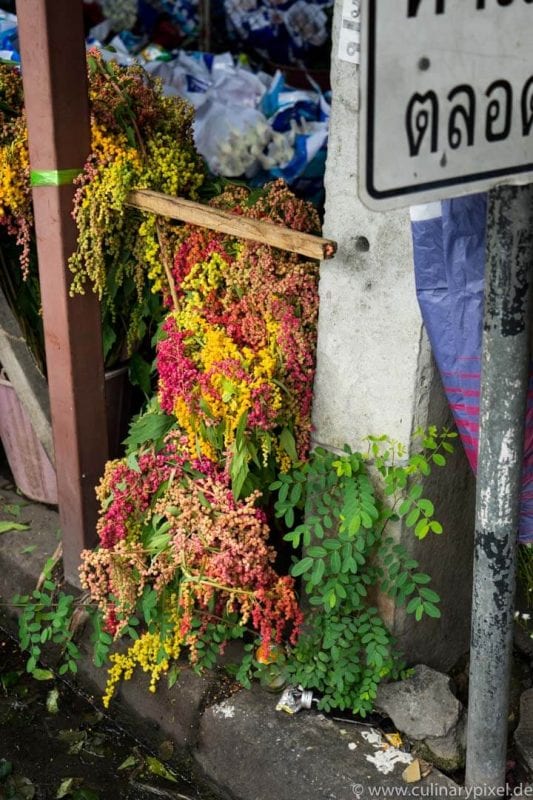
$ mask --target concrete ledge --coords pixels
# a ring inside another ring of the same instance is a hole
[[[206,710],[201,722],[199,743],[195,756],[208,777],[220,787],[229,791],[238,798],[260,800],[309,800],[313,798],[343,800],[376,796],[375,787],[382,787],[388,796],[394,797],[394,788],[402,789],[405,795],[398,791],[397,797],[410,796],[408,785],[401,778],[406,763],[398,763],[387,772],[372,761],[381,750],[365,739],[362,731],[370,732],[370,728],[335,722],[316,712],[301,712],[293,717],[275,711],[275,697],[255,687],[251,692],[243,691]],[[419,796],[445,796],[446,789],[458,786],[434,770],[425,780],[417,784],[420,789]]]
[[[303,712],[293,717],[275,711],[276,697],[256,687],[250,692],[242,690],[221,702],[212,705],[209,699],[217,694],[218,676],[214,673],[198,676],[185,666],[177,682],[170,691],[163,679],[156,694],[149,693],[145,676],[137,673],[132,680],[122,686],[109,711],[129,732],[155,750],[164,739],[172,738],[181,756],[186,758],[199,782],[207,782],[221,796],[238,800],[306,800],[343,799],[371,797],[370,788],[382,787],[398,787],[398,796],[411,796],[401,777],[405,764],[398,764],[388,773],[384,773],[367,757],[376,755],[376,748],[364,739],[359,726],[336,723],[315,712]],[[13,611],[8,602],[14,593],[31,594],[45,561],[57,548],[59,520],[56,511],[31,502],[22,509],[20,520],[30,524],[30,530],[0,535],[0,582],[1,622],[12,629],[17,625]],[[98,704],[106,679],[106,670],[95,668],[90,657],[89,635],[86,631],[79,644],[84,654],[79,665],[78,687]],[[445,796],[446,787],[453,787],[457,797],[457,786],[434,770],[420,787],[432,784]],[[7,502],[20,502],[19,496],[6,490],[0,481],[0,491]],[[30,554],[21,553],[29,545],[36,545]]]

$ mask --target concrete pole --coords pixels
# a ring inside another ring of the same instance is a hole
[[[357,64],[343,60],[347,49],[342,47],[344,0],[335,0],[331,79],[333,97],[326,174],[326,206],[324,235],[339,243],[335,258],[322,263],[320,282],[320,311],[318,323],[317,369],[313,402],[314,442],[330,449],[341,449],[346,442],[354,448],[366,450],[365,436],[387,434],[409,448],[412,430],[434,424],[440,428],[452,425],[449,408],[434,364],[416,299],[409,211],[372,212],[358,199],[359,72]],[[445,470],[436,471],[424,485],[436,508],[437,517],[444,527],[445,535],[431,537],[419,542],[405,525],[397,531],[398,537],[433,579],[432,587],[442,597],[442,618],[418,623],[402,607],[383,594],[379,599],[380,610],[399,642],[399,647],[415,663],[422,663],[447,671],[467,649],[469,640],[475,481],[460,445]]]
[[[92,292],[73,298],[69,297],[70,274],[66,262],[76,246],[77,230],[71,215],[74,188],[69,170],[81,170],[90,150],[89,114],[81,0],[17,0],[26,113],[28,126],[31,171],[48,171],[52,185],[34,187],[33,194],[49,388],[63,545],[65,575],[68,581],[76,584],[80,550],[94,544],[97,507],[94,488],[103,471],[108,449],[104,393],[104,377],[99,304]]]
[[[480,435],[476,506],[476,530],[475,545],[466,777],[467,787],[479,787],[488,794],[495,788],[504,787],[507,743],[507,730],[516,564],[516,553],[528,376],[530,297],[531,270],[533,265],[533,185],[521,187],[503,186],[493,188],[489,194],[487,229],[487,255],[480,419]]]

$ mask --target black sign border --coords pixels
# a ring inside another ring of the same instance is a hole
[[[375,188],[373,179],[374,173],[374,147],[375,81],[377,10],[377,5],[380,0],[368,0],[367,10],[368,18],[367,30],[368,44],[366,95],[367,110],[366,141],[366,191],[369,197],[376,201],[403,196],[409,194],[421,193],[448,187],[462,186],[477,182],[486,181],[533,171],[533,162],[515,167],[481,172],[470,175],[444,179],[420,184],[413,184],[397,188],[382,191]]]

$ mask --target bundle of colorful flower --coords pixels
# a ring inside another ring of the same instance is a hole
[[[109,462],[98,492],[103,507],[99,524],[100,548],[84,552],[80,579],[104,617],[106,630],[116,638],[139,622],[135,614],[138,610],[147,624],[147,630],[138,637],[133,627],[133,642],[127,653],[113,653],[104,702],[108,706],[118,680],[130,678],[137,665],[150,675],[150,690],[155,692],[157,680],[179,656],[183,646],[188,648],[190,662],[200,668],[210,665],[227,640],[243,636],[247,626],[259,634],[265,651],[288,636],[294,642],[303,619],[294,594],[294,579],[278,576],[271,566],[276,554],[268,542],[269,529],[263,512],[255,506],[257,494],[236,502],[224,473],[206,458],[188,461],[179,438],[171,434],[160,453],[146,452],[133,462]]]
[[[73,274],[72,293],[83,293],[87,285],[103,300],[103,324],[104,354],[108,365],[129,355],[135,350],[160,313],[159,298],[150,291],[149,271],[164,262],[167,238],[172,236],[172,228],[157,222],[155,218],[125,206],[126,197],[132,188],[147,188],[194,199],[206,176],[205,164],[195,149],[192,134],[193,108],[183,99],[164,97],[160,82],[151,78],[138,66],[121,67],[112,62],[106,63],[96,50],[88,54],[92,149],[83,171],[78,179],[73,214],[79,230],[78,249],[69,262]],[[27,277],[34,235],[26,122],[24,117],[21,73],[15,65],[0,65],[0,224],[9,235],[16,236],[20,249],[20,266]]]
[[[160,408],[153,407],[136,425],[154,426],[157,435],[141,437],[124,460],[110,463],[100,487],[99,549],[83,553],[82,582],[101,611],[108,637],[134,636],[128,652],[113,654],[105,700],[108,704],[119,679],[129,679],[137,665],[150,675],[151,691],[186,646],[193,666],[210,667],[223,644],[252,630],[265,658],[273,644],[296,639],[302,619],[291,578],[278,576],[272,565],[276,554],[270,543],[263,494],[279,470],[308,456],[318,300],[316,264],[259,244],[185,225],[176,235],[175,259],[171,270],[172,292],[162,264],[151,275],[170,309],[164,324],[156,358]],[[306,232],[318,229],[318,220],[312,208],[292,195],[280,181],[255,194],[242,187],[228,188],[212,204],[255,219],[268,219]],[[135,628],[139,613],[148,625],[139,638]]]
[[[265,658],[273,644],[296,639],[302,619],[292,578],[278,575],[272,565],[277,554],[269,542],[270,529],[263,507],[268,505],[267,489],[278,473],[308,456],[318,303],[318,264],[268,246],[203,229],[168,223],[125,206],[130,190],[146,188],[193,198],[204,179],[204,166],[194,148],[191,132],[192,110],[184,101],[166,97],[139,67],[121,68],[89,53],[89,82],[92,117],[92,152],[79,179],[73,211],[79,230],[78,248],[71,260],[74,292],[97,291],[108,316],[126,330],[130,349],[154,316],[150,298],[167,311],[156,355],[159,406],[152,415],[159,435],[139,439],[124,460],[109,463],[100,486],[99,548],[84,552],[80,577],[98,611],[96,618],[100,649],[125,634],[133,639],[128,651],[113,653],[105,700],[108,704],[119,679],[130,677],[136,665],[149,673],[151,690],[187,646],[190,662],[198,668],[211,666],[224,642],[252,631]],[[319,231],[317,212],[278,181],[262,190],[229,187],[211,203],[254,220],[268,220],[303,232]],[[7,165],[10,151],[25,180],[4,177],[11,189],[0,196],[4,214],[22,242],[32,224],[25,131],[21,108],[20,77],[9,77],[4,95],[18,112],[4,124],[20,124],[20,137],[10,145],[5,133],[1,156]],[[105,338],[108,351],[116,348],[112,330]]]
[[[255,242],[246,242],[202,229],[186,227],[181,231],[172,274],[177,288],[178,304],[164,322],[165,338],[159,343],[157,357],[161,409],[175,416],[181,429],[187,433],[190,456],[202,455],[222,464],[229,455],[235,496],[252,488],[246,482],[250,469],[274,466],[285,470],[308,453],[311,424],[310,418],[316,337],[318,264]],[[296,198],[280,180],[255,196],[239,186],[226,190],[213,204],[250,218],[281,222],[296,230],[312,232],[320,227],[313,207]]]
[[[195,148],[192,136],[193,108],[179,97],[164,97],[160,82],[151,79],[140,66],[121,67],[113,62],[105,62],[97,51],[90,51],[88,56],[91,111],[92,152],[79,179],[73,212],[79,231],[77,250],[69,262],[73,274],[72,293],[83,293],[87,282],[103,301],[113,323],[117,314],[127,332],[127,349],[130,353],[143,336],[154,315],[154,304],[150,290],[150,269],[156,269],[167,258],[168,238],[172,236],[172,227],[158,222],[154,216],[141,213],[124,205],[128,194],[133,189],[151,189],[195,199],[199,188],[205,180],[205,165]],[[113,347],[117,325],[108,326],[108,336],[103,345]]]

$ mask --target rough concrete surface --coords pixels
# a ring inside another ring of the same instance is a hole
[[[445,737],[428,738],[421,742],[415,744],[413,751],[427,761],[448,773],[453,773],[465,766],[466,746],[466,714],[463,714],[457,725]]]
[[[406,787],[400,776],[406,764],[401,761],[387,774],[378,769],[379,759],[395,758],[363,739],[359,726],[335,723],[314,712],[307,712],[293,717],[275,711],[276,697],[257,688],[252,692],[243,691],[216,705],[209,704],[217,679],[212,673],[201,677],[184,668],[178,681],[170,691],[162,680],[155,695],[147,691],[144,676],[136,676],[121,688],[109,711],[129,731],[155,749],[165,739],[172,738],[182,754],[188,755],[194,768],[223,794],[233,800],[312,800],[366,798],[369,786]],[[0,539],[0,583],[1,603],[6,604],[15,592],[28,593],[34,588],[45,560],[57,547],[58,515],[55,511],[31,502],[21,510],[20,521],[30,522],[30,530],[1,534]],[[97,706],[105,681],[105,670],[96,669],[89,656],[88,632],[79,643],[84,654],[79,666],[78,687],[94,697]],[[438,786],[456,786],[434,770],[426,780]],[[14,627],[14,616],[5,615],[9,607],[2,605],[1,623]],[[0,487],[7,502],[20,502],[21,497]],[[36,545],[35,550],[27,554],[21,552],[29,545]],[[405,761],[409,756],[403,754],[396,757]],[[377,762],[368,761],[367,755]]]
[[[331,75],[333,96],[326,179],[326,204],[324,235],[338,242],[336,258],[324,262],[321,269],[316,378],[313,405],[314,442],[339,450],[346,443],[359,448],[369,434],[386,434],[407,445],[416,426],[452,425],[416,300],[409,210],[381,213],[368,210],[357,197],[358,172],[359,72],[357,65],[333,58]],[[387,598],[380,598],[380,606],[410,664],[420,661],[447,671],[468,648],[472,573],[474,480],[463,453],[459,452],[447,470],[437,470],[437,476],[428,482],[428,491],[445,531],[443,537],[429,536],[422,543],[415,540],[411,529],[398,528],[394,535],[421,561],[422,569],[434,577],[434,586],[447,610],[439,620],[424,619],[420,624]],[[342,0],[335,0],[332,53],[336,56],[342,17]]]
[[[417,665],[414,676],[405,680],[381,685],[378,690],[377,707],[390,716],[397,728],[416,743],[415,750],[420,756],[448,772],[453,772],[464,766],[465,752],[465,715],[462,705],[452,692],[450,686],[451,682],[449,677],[424,665]]]
[[[401,775],[411,757],[390,747],[387,752],[365,740],[364,733],[371,733],[371,729],[332,721],[315,712],[301,712],[293,717],[275,710],[275,698],[259,690],[248,692],[243,691],[208,709],[202,719],[196,757],[207,775],[219,786],[230,791],[236,798],[248,798],[252,786],[254,800],[307,800],[314,798],[342,800],[371,797],[370,788],[404,786]],[[457,786],[451,781],[434,771],[419,787],[433,783],[435,787]],[[389,752],[390,768],[379,766],[380,755]],[[394,764],[394,752],[399,760]]]
[[[450,678],[424,665],[417,665],[413,676],[404,680],[380,685],[377,698],[376,705],[389,716],[400,731],[417,740],[447,736],[458,724],[462,711],[462,705],[450,689]]]

